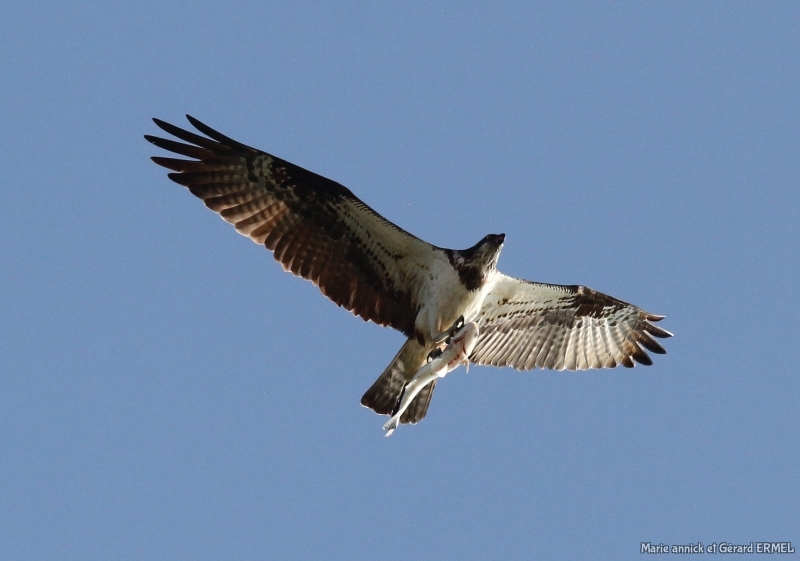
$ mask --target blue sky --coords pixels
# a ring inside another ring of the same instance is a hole
[[[4,3],[0,9],[0,160],[4,214],[0,230],[0,556],[4,559],[570,559],[637,558],[641,543],[789,541],[800,547],[800,357],[797,280],[800,269],[800,7],[795,3],[450,3],[173,3]],[[439,384],[427,419],[383,439],[380,418],[358,401],[402,343],[401,334],[362,322],[324,299],[312,285],[284,273],[267,252],[239,235],[147,159],[159,152],[141,138],[156,131],[151,116],[183,125],[188,112],[224,133],[343,183],[389,220],[441,247],[469,247],[489,231],[508,234],[499,269],[532,280],[591,286],[668,317],[662,325],[676,334],[653,367],[576,373],[479,368],[455,371]]]

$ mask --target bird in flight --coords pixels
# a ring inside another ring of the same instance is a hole
[[[522,371],[536,368],[579,370],[653,364],[646,351],[663,355],[665,349],[653,338],[667,338],[673,334],[655,325],[663,316],[651,314],[631,304],[583,286],[546,284],[510,277],[495,268],[506,236],[490,233],[466,250],[443,249],[421,240],[379,215],[343,185],[272,155],[232,140],[187,114],[189,121],[203,136],[154,118],[155,125],[181,141],[146,135],[148,142],[184,158],[153,156],[154,163],[173,171],[167,176],[190,191],[238,231],[269,250],[284,269],[315,284],[333,302],[365,320],[401,331],[408,338],[386,369],[362,397],[361,404],[382,415],[395,415],[405,388],[432,353],[463,321],[474,322],[480,333],[468,360],[477,365],[510,366]],[[416,423],[425,418],[436,383],[435,379],[422,389],[402,414],[400,423]]]

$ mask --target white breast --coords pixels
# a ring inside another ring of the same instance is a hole
[[[416,320],[416,328],[427,340],[431,340],[434,336],[451,327],[459,317],[463,315],[466,322],[471,321],[477,315],[481,308],[486,295],[491,289],[495,281],[495,274],[491,276],[488,282],[479,290],[472,292],[467,290],[462,283],[457,272],[450,264],[446,257],[435,261],[423,285],[420,295],[422,304]]]

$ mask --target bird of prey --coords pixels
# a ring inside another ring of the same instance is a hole
[[[394,415],[406,386],[461,319],[477,324],[480,335],[468,360],[477,365],[509,366],[523,371],[536,368],[577,370],[653,364],[645,349],[662,355],[666,351],[655,339],[673,335],[654,324],[665,316],[651,314],[631,304],[583,286],[546,284],[509,277],[495,268],[506,236],[491,233],[466,250],[443,249],[421,240],[382,217],[342,185],[275,156],[237,142],[187,115],[189,121],[204,137],[154,118],[157,127],[183,142],[147,135],[148,142],[185,158],[153,157],[155,163],[173,171],[167,177],[185,187],[242,234],[268,249],[285,270],[312,282],[333,302],[365,320],[400,330],[408,339],[388,366],[363,396],[360,403],[379,414]],[[435,380],[420,391],[402,415],[400,423],[416,423],[425,417],[436,384]]]

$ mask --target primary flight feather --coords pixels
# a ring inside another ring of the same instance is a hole
[[[522,370],[537,368],[578,370],[653,363],[645,350],[662,355],[665,349],[653,338],[671,337],[671,333],[653,324],[664,317],[651,314],[635,306],[586,287],[544,284],[508,277],[495,269],[506,236],[492,233],[464,251],[439,248],[417,238],[379,215],[342,185],[272,155],[234,141],[187,115],[188,120],[205,137],[154,118],[156,125],[182,142],[146,135],[147,140],[161,148],[187,158],[152,157],[154,162],[173,171],[168,178],[185,187],[242,234],[267,248],[284,269],[317,285],[326,297],[364,319],[395,328],[409,338],[360,402],[380,414],[393,415],[407,384],[459,319],[475,322],[480,334],[469,361],[478,364],[513,367]],[[399,421],[414,424],[425,417],[435,386],[435,380],[418,393]]]

